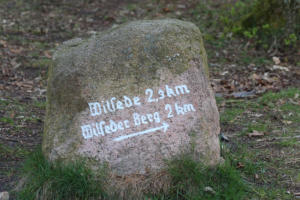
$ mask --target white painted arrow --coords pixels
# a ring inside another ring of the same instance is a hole
[[[158,130],[163,129],[164,132],[166,132],[169,126],[167,123],[163,122],[162,126],[154,128],[153,128],[139,132],[130,134],[128,135],[121,136],[113,139],[115,141],[121,141],[125,139],[126,139],[140,135],[146,134],[152,132],[154,132]]]

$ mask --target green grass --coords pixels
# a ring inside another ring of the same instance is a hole
[[[183,156],[169,162],[168,171],[171,176],[172,180],[172,186],[170,190],[167,194],[162,194],[162,195],[150,198],[151,199],[157,199],[164,200],[162,199],[175,200],[206,199],[206,200],[213,199],[211,200],[226,199],[239,200],[244,198],[248,194],[249,190],[248,186],[243,179],[240,172],[235,167],[231,165],[231,163],[228,159],[224,164],[217,167],[208,167],[199,162],[194,161],[190,156]],[[212,192],[204,190],[208,187],[212,188]]]
[[[290,121],[294,123],[300,123],[300,105],[296,105],[292,103],[285,103],[285,104],[280,107],[280,108],[283,112],[283,115],[284,119]]]
[[[296,88],[288,88],[290,89],[282,90],[278,93],[270,92],[269,92],[265,94],[260,98],[259,99],[259,103],[267,105],[267,104],[271,102],[274,103],[274,102],[279,100],[280,99],[294,98],[296,94],[300,94],[300,90]]]
[[[295,137],[299,132],[300,113],[299,96],[300,90],[296,88],[283,89],[279,92],[268,92],[257,98],[253,99],[233,99],[217,98],[217,103],[220,109],[220,117],[225,135],[231,136],[229,143],[222,143],[222,147],[223,157],[231,161],[231,166],[241,166],[239,169],[241,175],[249,184],[251,194],[247,195],[247,199],[293,199],[292,193],[296,190],[292,181],[282,181],[289,177],[293,177],[296,181],[299,170],[295,164],[286,164],[295,162],[299,156],[299,141]],[[249,133],[254,131],[263,132],[266,134],[259,137],[249,137]],[[289,190],[291,194],[287,194]]]
[[[283,140],[275,143],[282,147],[293,147],[299,143],[299,141],[298,141],[294,138],[289,138],[291,139]]]
[[[46,101],[36,101],[35,100],[34,105],[39,108],[44,109],[46,108]]]
[[[300,183],[300,171],[295,179],[297,180],[294,180],[298,183]]]
[[[14,125],[14,120],[9,117],[1,117],[0,120],[0,122],[9,123],[7,124]]]
[[[46,68],[50,67],[52,63],[53,63],[51,59],[46,58],[42,58],[37,60],[32,61],[32,67],[37,68]]]
[[[0,105],[2,106],[3,105],[4,106],[9,105],[9,101],[8,101],[4,99],[0,99]]]
[[[2,144],[0,144],[0,156],[3,157],[8,157],[6,156],[13,157],[23,157],[27,155],[28,155],[29,152],[26,150],[20,147],[15,147],[15,148]]]
[[[23,172],[25,177],[27,177],[26,182],[22,190],[17,195],[19,200],[49,199],[61,200],[74,199],[92,199],[98,197],[104,197],[105,195],[103,188],[104,172],[100,171],[96,174],[86,167],[83,161],[78,161],[71,164],[65,165],[61,163],[51,163],[46,160],[41,151],[36,151],[27,159],[24,165]]]
[[[264,163],[259,160],[257,160],[257,152],[249,151],[249,149],[247,145],[243,144],[239,144],[237,148],[233,151],[230,146],[226,145],[226,143],[222,146],[221,151],[222,149],[222,155],[225,159],[230,161],[232,166],[237,166],[241,165],[244,167],[241,167],[241,172],[245,175],[249,176],[253,176],[256,173],[260,173],[265,171],[265,168]]]
[[[234,121],[237,117],[237,116],[241,115],[244,111],[244,109],[240,108],[233,108],[231,109],[226,110],[223,114],[222,112],[222,115],[220,117],[220,121],[223,123],[228,122],[226,123],[230,122],[229,123]]]
[[[300,94],[300,90],[296,88],[290,88],[276,93],[274,92],[268,92],[262,96],[257,99],[251,100],[241,100],[231,99],[217,98],[217,103],[219,106],[223,103],[226,103],[226,109],[221,113],[220,118],[221,123],[232,123],[239,118],[243,118],[242,116],[245,111],[247,111],[264,114],[264,121],[255,123],[249,123],[247,119],[244,123],[248,124],[248,132],[253,130],[262,131],[268,131],[271,123],[270,118],[275,115],[279,117],[281,115],[283,119],[292,121],[293,122],[300,122],[300,106],[296,103],[300,98],[298,94]]]
[[[269,200],[276,199],[285,200],[289,200],[293,199],[292,195],[288,194],[286,191],[279,189],[263,187],[259,187],[261,188],[256,188],[256,190],[254,190],[254,193],[258,196],[260,200]]]
[[[183,160],[178,160],[173,163],[170,168],[170,173],[173,178],[175,185],[175,189],[172,196],[185,199],[241,199],[246,196],[247,192],[247,187],[240,174],[229,162],[224,163],[226,164],[215,169],[205,167],[201,164],[194,161],[190,159],[185,159]],[[205,191],[204,188],[210,186],[215,192],[215,194]]]
[[[68,165],[63,165],[60,163],[49,163],[44,157],[41,151],[35,151],[26,161],[23,169],[24,177],[27,177],[25,185],[17,195],[19,200],[48,199],[62,199],[66,200],[71,199],[96,199],[99,197],[111,199],[105,192],[104,187],[105,177],[103,171],[96,174],[86,168],[83,162],[78,162]],[[240,171],[236,169],[231,161],[227,160],[224,164],[217,167],[208,167],[199,162],[194,161],[190,156],[184,156],[168,162],[168,171],[172,179],[172,185],[170,189],[167,193],[163,193],[159,195],[148,196],[148,199],[167,199],[171,200],[196,199],[242,199],[249,193],[249,188],[243,178]],[[212,188],[213,192],[204,191],[206,187]]]
[[[267,132],[269,128],[268,129],[268,125],[267,123],[259,122],[255,124],[254,123],[250,123],[248,126],[247,131],[249,133],[254,131],[263,132]]]

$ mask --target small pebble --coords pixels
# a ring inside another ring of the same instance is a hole
[[[9,200],[9,193],[6,191],[2,192],[0,192],[0,200]]]
[[[213,189],[214,188],[212,188],[208,186],[204,188],[205,193],[206,192],[209,192],[213,194],[217,194],[216,193]]]

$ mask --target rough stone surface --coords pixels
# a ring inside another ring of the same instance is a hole
[[[0,200],[9,200],[9,193],[7,192],[0,192]]]
[[[164,167],[165,160],[177,155],[192,151],[195,158],[200,160],[209,165],[217,164],[220,160],[220,154],[218,137],[219,131],[219,117],[213,93],[208,80],[207,60],[201,34],[198,28],[191,23],[170,19],[168,20],[139,21],[129,23],[98,34],[88,39],[74,39],[66,42],[55,52],[53,65],[49,70],[49,74],[47,94],[47,110],[43,140],[43,151],[49,160],[75,160],[83,157],[89,159],[92,168],[99,166],[104,163],[108,164],[113,173],[119,175],[144,174],[150,171],[158,171]],[[109,108],[105,110],[102,106],[107,100],[114,103],[116,111],[110,113]],[[130,98],[133,105],[129,107],[130,103],[128,99],[124,102],[124,96]],[[108,129],[103,124],[109,125],[111,121],[116,122]],[[139,101],[134,105],[134,97],[138,97]],[[117,110],[117,100],[122,102]],[[100,104],[101,114],[97,106]],[[101,121],[103,132],[101,132]],[[124,138],[129,135],[133,137]]]

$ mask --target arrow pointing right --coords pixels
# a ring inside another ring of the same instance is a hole
[[[158,127],[145,130],[140,132],[134,133],[127,135],[122,136],[112,139],[115,141],[120,141],[133,137],[140,135],[146,134],[152,132],[154,132],[158,130],[163,129],[163,132],[166,132],[169,126],[167,123],[163,122],[162,125],[163,126]]]

